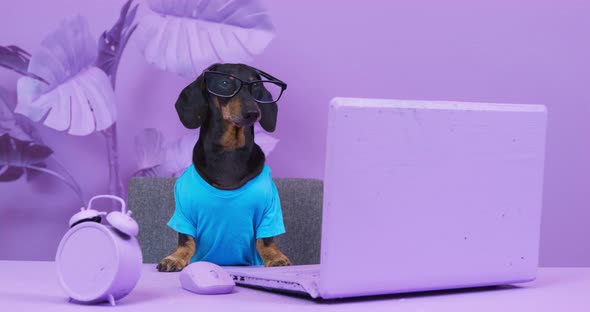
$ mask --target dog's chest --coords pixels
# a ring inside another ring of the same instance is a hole
[[[244,226],[251,227],[257,223],[262,215],[267,204],[269,202],[268,193],[261,185],[253,184],[248,186],[246,190],[224,191],[215,194],[194,190],[195,194],[186,201],[188,205],[185,210],[189,212],[194,223],[201,227],[206,226]]]

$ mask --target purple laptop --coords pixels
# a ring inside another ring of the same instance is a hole
[[[286,291],[307,293],[314,298],[336,298],[517,283],[535,279],[538,262],[543,181],[546,111],[544,106],[532,105],[336,98],[330,102],[328,130],[320,265],[269,268],[257,267],[226,267],[227,271],[241,284]]]

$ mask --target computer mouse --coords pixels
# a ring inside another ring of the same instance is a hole
[[[199,294],[206,294],[206,295],[231,293],[235,287],[235,283],[228,273],[226,273],[224,269],[214,263],[203,261],[199,261],[191,264],[186,267],[180,272],[179,277],[181,285],[186,290]]]

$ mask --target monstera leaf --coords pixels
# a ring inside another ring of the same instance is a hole
[[[177,73],[181,75],[193,78],[200,74],[203,69],[212,63],[219,62],[243,63],[252,61],[252,56],[261,53],[274,37],[274,30],[268,14],[258,0],[149,0],[150,12],[143,17],[139,24],[138,31],[138,43],[147,61],[161,69]]]
[[[159,130],[152,128],[147,128],[135,137],[135,146],[137,157],[138,171],[134,173],[134,176],[158,176],[159,172],[159,167],[164,161],[164,136]]]
[[[30,54],[24,50],[16,46],[0,46],[0,66],[14,71],[18,73],[47,83],[47,82],[40,77],[34,74],[27,71],[27,69],[29,62]]]
[[[28,68],[28,72],[42,78],[45,82],[29,77],[20,78],[17,85],[18,102],[15,112],[25,115],[34,121],[39,121],[45,117],[44,124],[53,129],[62,131],[66,130],[73,135],[86,135],[96,131],[103,130],[112,125],[116,118],[115,101],[114,93],[107,76],[102,70],[94,66],[98,51],[97,44],[90,32],[89,27],[85,19],[79,16],[62,22],[58,29],[51,33],[42,41],[40,49],[33,53]]]
[[[4,182],[17,180],[26,172],[29,177],[32,173],[37,173],[38,169],[46,166],[42,163],[52,154],[52,150],[48,147],[44,145],[38,144],[28,141],[23,141],[12,137],[7,133],[0,136],[0,182]]]
[[[132,0],[128,0],[121,9],[119,18],[110,30],[103,32],[98,43],[99,50],[98,57],[95,64],[104,71],[107,75],[111,77],[111,83],[114,89],[116,83],[116,72],[123,52],[130,37],[136,29],[137,25],[133,25],[134,20],[137,12],[138,4],[134,5],[131,9]]]
[[[192,158],[193,148],[198,138],[198,135],[191,134],[187,134],[167,145],[164,151],[164,162],[159,166],[162,173],[168,176],[179,177],[187,167],[189,167],[192,162]]]
[[[150,128],[144,130],[135,137],[135,144],[139,167],[133,176],[144,176],[177,177],[182,174],[187,167],[192,163],[192,154],[194,145],[198,139],[198,135],[188,134],[169,144],[164,144],[164,135],[157,129]],[[255,127],[255,142],[261,147],[267,158],[280,140],[264,132],[259,127]]]
[[[26,172],[28,181],[38,175],[40,171],[32,170],[27,166],[32,165],[42,168],[47,167],[43,161],[52,153],[51,149],[43,144],[35,129],[25,117],[17,118],[13,113],[7,104],[7,92],[0,87],[0,182],[17,180]]]
[[[54,158],[54,163],[61,167],[69,180],[62,175],[48,168],[45,162],[49,157],[53,157],[51,148],[44,144],[39,134],[30,120],[23,116],[14,114],[7,104],[8,101],[14,101],[7,91],[0,87],[0,182],[8,182],[17,180],[26,173],[27,181],[30,181],[41,173],[49,174],[57,178],[74,190],[82,202],[84,202],[80,186],[58,160]]]
[[[135,145],[137,156],[138,169],[133,176],[150,176],[173,177],[178,176],[191,164],[193,147],[198,137],[191,135],[185,135],[179,139],[167,145],[164,144],[164,136],[159,130],[152,128],[145,129],[135,137]]]
[[[70,181],[60,174],[50,169],[48,169],[44,162],[53,152],[49,147],[42,144],[38,144],[30,141],[23,141],[12,137],[7,133],[0,135],[0,182],[9,182],[18,180],[25,174],[29,182],[33,178],[41,173],[45,173],[58,179],[72,189],[76,194],[83,205],[84,203],[83,196],[79,187],[75,181]]]
[[[19,125],[15,116],[10,108],[9,109],[8,103],[7,96],[2,88],[0,88],[0,135],[7,134],[14,138],[18,139],[22,141],[32,141],[31,136]]]

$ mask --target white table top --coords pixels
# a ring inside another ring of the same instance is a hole
[[[138,284],[131,294],[117,302],[117,306],[109,308],[107,304],[97,306],[73,304],[69,302],[59,283],[54,262],[13,261],[0,261],[0,311],[107,311],[137,311],[141,312],[160,311],[271,311],[275,312],[300,311],[444,311],[454,312],[463,311],[532,311],[539,312],[548,311],[586,312],[590,311],[590,268],[542,268],[536,281],[518,285],[457,291],[443,291],[413,294],[407,294],[329,301],[316,301],[305,298],[240,287],[233,294],[209,296],[194,294],[181,289],[177,273],[160,273],[155,270],[155,264],[144,264],[142,276]]]

